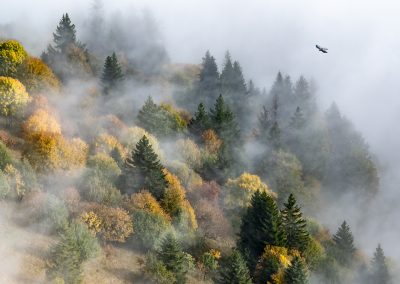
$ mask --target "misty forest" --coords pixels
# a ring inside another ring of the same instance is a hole
[[[2,265],[0,283],[241,283],[299,284],[310,283],[355,283],[378,284],[396,283],[398,263],[386,255],[392,248],[381,241],[379,231],[373,236],[374,247],[367,250],[360,245],[352,223],[345,211],[328,212],[324,209],[347,196],[352,196],[361,213],[361,223],[369,217],[369,209],[381,192],[379,162],[359,131],[334,102],[327,108],[319,104],[318,82],[304,76],[293,77],[282,70],[273,70],[277,76],[269,86],[259,86],[250,78],[234,54],[227,50],[223,58],[214,57],[212,50],[205,50],[196,62],[173,63],[158,36],[157,22],[145,13],[134,19],[128,29],[123,18],[113,21],[103,16],[102,5],[94,5],[87,14],[86,25],[74,23],[74,15],[66,10],[52,26],[51,42],[37,41],[43,53],[33,54],[22,39],[7,36],[7,26],[0,34],[0,220]],[[334,220],[341,220],[333,229],[324,223],[334,213]],[[315,49],[315,56],[331,56],[319,52]]]

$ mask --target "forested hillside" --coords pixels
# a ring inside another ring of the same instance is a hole
[[[390,283],[394,277],[390,271],[397,265],[387,261],[377,233],[375,254],[369,257],[359,246],[345,215],[339,217],[343,221],[333,233],[321,224],[319,217],[326,204],[350,193],[368,207],[379,193],[379,174],[375,159],[363,138],[334,102],[327,110],[318,105],[318,94],[312,82],[302,76],[295,78],[278,70],[272,86],[258,86],[248,77],[238,61],[227,51],[221,67],[210,51],[204,51],[204,58],[185,64],[173,64],[162,45],[150,38],[141,44],[125,40],[129,33],[96,21],[96,16],[79,39],[72,15],[64,14],[54,27],[53,40],[44,50],[40,58],[32,56],[18,39],[3,38],[0,42],[0,188],[1,207],[0,232],[8,239],[0,253],[10,255],[25,253],[31,257],[2,270],[4,283],[273,283],[297,284],[304,283]],[[97,34],[96,38],[86,35]]]

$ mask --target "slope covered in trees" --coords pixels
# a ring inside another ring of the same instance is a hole
[[[87,45],[77,39],[77,28],[69,15],[64,13],[53,35],[53,41],[42,54],[42,59],[31,57],[17,40],[0,41],[0,202],[28,211],[25,222],[36,225],[47,235],[57,240],[46,255],[45,279],[57,283],[85,283],[88,262],[101,260],[108,265],[113,250],[123,249],[142,255],[139,259],[140,270],[127,280],[160,283],[306,283],[352,283],[366,279],[372,283],[391,283],[391,272],[380,244],[371,261],[365,258],[349,225],[344,221],[334,236],[318,222],[320,206],[332,196],[340,197],[350,193],[369,204],[379,192],[379,173],[367,144],[334,103],[326,112],[318,107],[316,94],[302,75],[293,83],[290,77],[279,72],[269,91],[261,91],[252,80],[246,78],[240,63],[227,52],[221,69],[210,51],[206,52],[199,68],[184,68],[178,71],[171,66],[161,67],[166,61],[159,48],[149,49],[160,62],[152,62],[152,67],[128,53],[119,36],[115,45],[99,47],[92,39]],[[126,263],[127,270],[137,270],[137,264]],[[158,93],[141,95],[142,88]],[[257,155],[251,154],[250,147],[257,148]]]

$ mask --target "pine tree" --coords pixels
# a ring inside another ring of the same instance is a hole
[[[115,53],[113,53],[112,56],[107,56],[105,62],[101,79],[101,82],[103,86],[103,90],[104,94],[107,94],[118,86],[118,85],[123,79],[123,75],[121,69],[121,67],[119,63]]]
[[[242,222],[239,235],[238,247],[245,257],[249,268],[254,271],[257,260],[262,254],[266,245],[284,246],[286,242],[285,232],[282,225],[280,213],[275,201],[265,192],[260,192],[258,191],[253,194],[250,205],[242,218]]]
[[[157,254],[158,259],[160,259],[168,270],[174,273],[178,283],[186,283],[186,274],[187,272],[185,262],[185,256],[179,243],[175,237],[170,233],[163,238],[161,245],[161,247]]]
[[[150,143],[146,136],[143,136],[141,140],[136,144],[136,148],[132,151],[131,156],[126,159],[119,185],[121,189],[124,193],[131,194],[140,190],[145,189],[152,193],[157,200],[161,200],[164,194],[164,192],[167,186],[167,182],[163,170],[164,169],[160,162],[156,153],[154,152]]]
[[[333,237],[334,244],[334,248],[335,250],[334,255],[338,262],[344,264],[344,265],[348,265],[352,262],[355,250],[354,243],[354,239],[350,229],[349,225],[344,221],[339,228],[337,232]]]
[[[225,94],[229,93],[233,91],[232,82],[236,81],[235,80],[235,73],[231,58],[229,51],[227,51],[225,55],[225,58],[224,67],[221,73],[221,88],[223,93]]]
[[[218,275],[215,280],[215,283],[222,284],[251,284],[252,282],[250,276],[249,271],[243,258],[239,251],[235,249],[227,258],[222,260],[220,266],[218,270]]]
[[[221,94],[216,101],[214,108],[210,110],[211,126],[215,129],[219,136],[223,139],[225,143],[230,143],[234,141],[234,140],[238,141],[240,140],[239,135],[240,135],[240,131],[236,122],[235,117],[233,113],[230,109],[225,103]]]
[[[307,284],[308,282],[307,275],[307,271],[304,263],[301,259],[300,257],[296,256],[293,260],[291,265],[285,270],[284,279],[285,279],[285,283],[296,284]]]
[[[386,262],[386,259],[382,248],[380,244],[379,244],[375,251],[374,256],[371,262],[371,267],[370,284],[387,284],[391,283],[391,279]]]
[[[196,93],[197,97],[198,97],[205,101],[205,106],[211,106],[217,97],[220,91],[220,76],[216,62],[214,57],[207,51],[203,60],[202,64],[202,68],[199,75],[199,81],[197,85],[197,89]]]
[[[159,137],[165,137],[171,135],[174,131],[174,123],[171,118],[171,117],[166,111],[166,110],[154,103],[152,97],[149,97],[143,106],[139,111],[138,116],[139,125],[145,129],[153,134],[157,135]]]
[[[291,249],[296,249],[302,252],[305,250],[309,240],[309,235],[306,228],[306,222],[302,216],[300,209],[300,207],[296,204],[296,200],[293,194],[290,194],[287,203],[284,204],[284,208],[282,211],[282,222],[286,233],[287,241],[286,246]]]
[[[270,130],[272,125],[271,116],[271,114],[269,110],[264,106],[261,112],[258,117],[259,132],[258,137],[260,141],[261,142],[265,143],[268,141],[269,135]]]
[[[55,45],[55,47],[61,51],[61,53],[65,54],[68,48],[72,45],[76,45],[77,43],[76,38],[76,34],[75,25],[71,23],[68,13],[64,14],[63,14],[55,33],[53,33],[53,38]]]
[[[190,121],[188,127],[191,133],[194,135],[199,137],[202,133],[210,127],[210,120],[203,103],[200,103],[198,106],[197,112],[195,113],[193,118]]]

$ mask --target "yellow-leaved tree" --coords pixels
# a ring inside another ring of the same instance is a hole
[[[142,210],[159,216],[169,222],[171,221],[171,217],[167,214],[154,197],[149,191],[144,190],[140,192],[132,194],[129,200],[128,199],[125,205],[125,206],[128,211],[132,213],[136,210]]]
[[[185,190],[181,184],[177,176],[174,175],[165,169],[164,170],[164,174],[166,175],[166,179],[168,183],[168,187],[166,189],[163,197],[161,201],[162,208],[172,217],[177,218],[182,221],[186,219],[186,225],[191,229],[197,229],[198,226],[194,210],[189,202],[186,198]]]
[[[262,192],[264,191],[271,196],[276,197],[275,193],[269,190],[268,186],[264,183],[262,181],[259,176],[245,172],[236,179],[230,179],[225,183],[223,192],[224,198],[224,203],[226,208],[241,207],[246,207],[249,203],[254,192],[258,190]]]
[[[10,77],[0,77],[0,114],[6,117],[12,116],[17,114],[29,103],[31,99],[24,86],[21,82],[17,80]]]
[[[17,71],[17,69],[23,62],[27,58],[27,53],[22,45],[18,41],[14,40],[7,40],[5,41],[0,41],[0,76],[5,76],[14,77]]]
[[[39,93],[43,91],[47,92],[50,91],[58,91],[60,87],[60,82],[53,72],[43,61],[38,58],[28,56],[17,68],[17,78],[25,85],[27,89],[31,94],[35,94]]]

